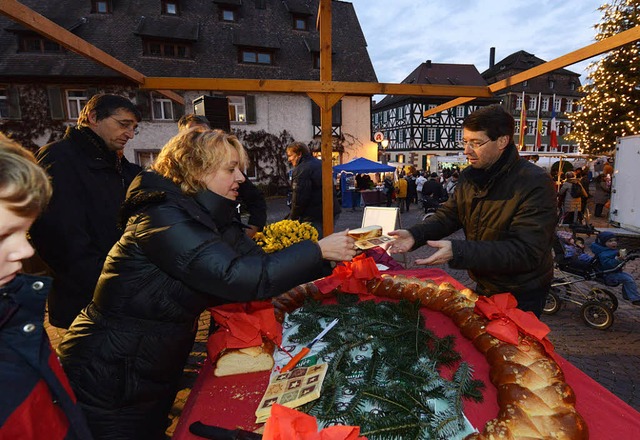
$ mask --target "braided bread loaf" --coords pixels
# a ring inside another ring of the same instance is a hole
[[[521,335],[517,346],[499,340],[486,332],[487,319],[475,313],[474,308],[478,295],[468,289],[458,290],[449,283],[437,284],[429,280],[424,281],[413,278],[383,275],[382,279],[375,279],[368,282],[367,291],[376,296],[414,301],[419,300],[424,307],[444,313],[458,326],[462,333],[486,358],[490,367],[490,378],[498,392],[499,415],[485,425],[483,432],[467,436],[468,440],[503,439],[588,439],[587,425],[575,408],[575,396],[557,363],[547,355],[541,344],[535,339]],[[286,313],[299,308],[307,297],[318,299],[325,297],[312,282],[297,287],[273,299],[277,319],[282,322]]]

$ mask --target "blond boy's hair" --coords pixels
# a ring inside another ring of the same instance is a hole
[[[37,163],[32,153],[4,135],[0,132],[0,202],[4,203],[9,210],[22,217],[35,217],[43,211],[51,198],[52,188],[47,174]]]

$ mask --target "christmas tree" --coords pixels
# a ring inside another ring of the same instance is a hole
[[[617,137],[640,134],[640,58],[638,52],[640,42],[636,41],[606,53],[603,57],[589,66],[588,82],[581,89],[587,94],[578,102],[582,107],[582,111],[570,114],[569,118],[573,121],[573,131],[568,137],[576,141],[584,153],[594,155],[611,154],[615,149]],[[595,26],[597,32],[596,41],[602,40],[634,27],[640,24],[640,0],[614,0],[609,4],[605,4],[599,8],[602,12],[602,21]]]

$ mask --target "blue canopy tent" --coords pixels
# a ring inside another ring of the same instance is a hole
[[[375,173],[394,172],[395,167],[383,164],[363,158],[357,158],[347,163],[333,166],[333,173],[336,174],[343,171],[354,173]]]
[[[347,177],[346,173],[350,173],[354,174],[361,173],[376,173],[393,172],[395,167],[383,164],[363,158],[357,158],[345,164],[333,166],[333,173],[335,175],[341,172],[345,172],[341,178],[341,204],[343,208],[354,208],[360,205],[360,193],[348,188],[351,185],[347,185]]]

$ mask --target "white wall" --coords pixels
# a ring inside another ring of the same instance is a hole
[[[255,124],[235,123],[230,124],[232,128],[250,131],[258,131],[263,130],[277,136],[285,129],[296,141],[307,143],[313,140],[313,133],[311,107],[311,101],[306,95],[296,94],[265,94],[255,94],[257,120]],[[377,144],[371,141],[370,124],[370,96],[344,96],[342,104],[342,132],[345,137],[345,150],[343,156],[343,163],[358,157],[364,157],[371,160],[377,160]],[[141,121],[140,126],[140,134],[128,142],[125,149],[125,157],[131,161],[135,161],[135,151],[144,149],[159,150],[173,136],[177,133],[177,123],[173,121]],[[185,93],[185,113],[193,112],[193,100],[210,92],[197,91]]]

